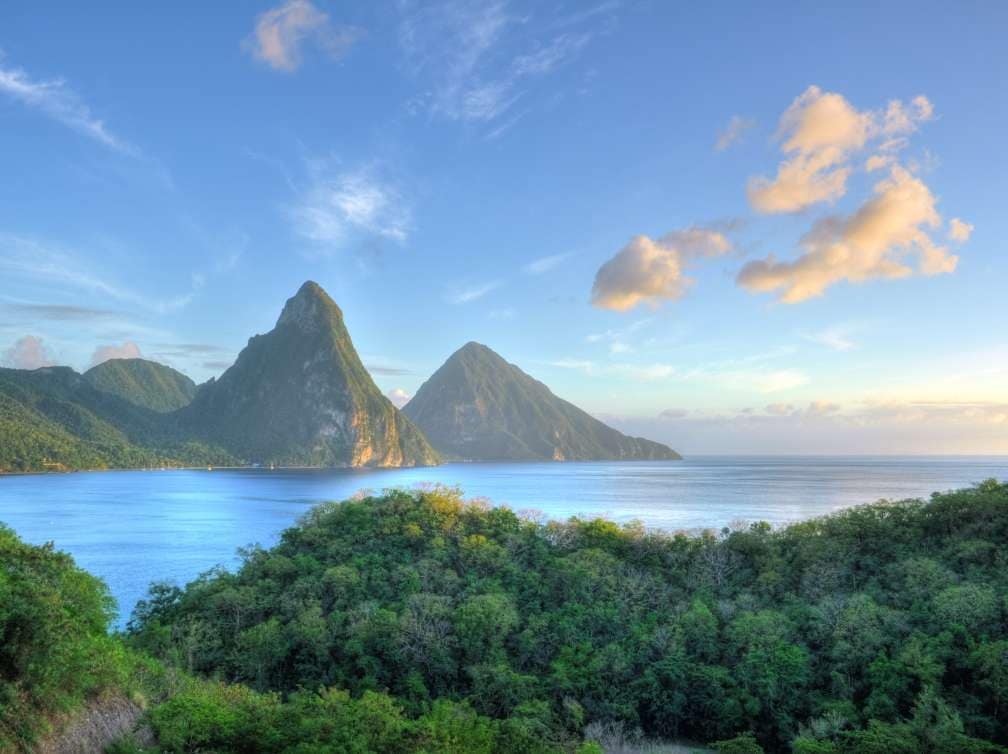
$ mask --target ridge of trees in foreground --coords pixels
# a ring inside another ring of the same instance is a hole
[[[105,587],[52,548],[31,547],[0,527],[0,747],[25,749],[87,700],[103,694],[123,694],[147,709],[143,718],[158,744],[152,749],[123,739],[110,752],[514,752],[689,751],[655,742],[692,740],[720,751],[879,754],[1005,752],[1008,739],[1008,485],[990,481],[969,489],[934,495],[930,501],[879,502],[775,530],[763,523],[703,535],[662,534],[600,520],[536,523],[441,488],[398,492],[316,507],[272,549],[249,548],[235,573],[214,569],[184,588],[155,584],[121,637],[105,633],[113,610]]]

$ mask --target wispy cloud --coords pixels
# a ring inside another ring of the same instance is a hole
[[[91,308],[74,305],[56,304],[44,304],[17,302],[6,303],[6,308],[14,312],[26,315],[33,318],[60,321],[104,321],[118,318],[121,314],[108,310]]]
[[[612,375],[636,381],[643,381],[647,382],[668,379],[678,374],[678,370],[673,365],[662,363],[606,363],[600,364],[594,361],[573,359],[567,358],[547,362],[547,365],[558,368],[580,371],[591,376],[597,376]]]
[[[333,160],[318,160],[309,164],[310,183],[288,210],[295,232],[303,238],[324,247],[340,247],[350,240],[355,232],[403,243],[408,238],[411,222],[411,210],[393,182],[383,179],[376,168],[367,167],[348,171],[339,169]]]
[[[307,0],[289,0],[284,3],[259,15],[253,33],[244,41],[244,47],[255,57],[276,70],[287,72],[294,72],[303,62],[303,48],[308,43],[312,43],[329,58],[337,60],[345,55],[360,35],[360,31],[354,27],[332,23],[328,14],[320,10]]]
[[[854,349],[856,345],[852,338],[852,328],[847,326],[834,326],[818,332],[806,333],[801,336],[806,340],[827,347],[833,350],[842,352]]]
[[[606,4],[594,9],[594,13],[568,17],[563,24],[547,23],[511,9],[509,2],[481,2],[477,0],[448,0],[441,2],[403,2],[399,32],[400,44],[409,66],[427,85],[424,91],[411,101],[409,108],[452,120],[488,123],[504,115],[525,95],[532,81],[545,78],[576,58],[592,39],[592,32],[575,29],[593,15],[612,12],[616,5]],[[497,127],[491,131],[490,139],[498,137],[507,128]],[[508,122],[508,128],[515,123],[515,118]]]
[[[400,376],[413,374],[413,370],[406,368],[379,363],[367,362],[364,367],[371,373],[386,376]]]
[[[558,254],[542,257],[525,264],[522,268],[523,272],[533,275],[539,275],[549,271],[557,267],[573,255],[569,252],[567,253]]]
[[[0,272],[7,276],[45,281],[105,295],[122,302],[129,303],[150,311],[162,314],[180,309],[189,304],[195,293],[195,287],[188,292],[172,298],[156,298],[110,282],[92,271],[71,252],[24,237],[0,233]]]
[[[0,65],[0,91],[9,97],[39,111],[111,149],[127,155],[136,156],[140,153],[136,148],[110,131],[102,120],[95,116],[77,93],[68,87],[63,79],[37,80],[30,77],[24,70]]]
[[[733,145],[741,141],[747,131],[755,126],[755,120],[737,115],[733,115],[726,127],[718,131],[715,147],[715,151],[724,151]]]
[[[481,298],[497,288],[501,285],[501,281],[491,281],[486,283],[470,286],[457,291],[448,295],[446,300],[450,303],[458,305],[472,302]]]
[[[555,37],[547,44],[539,46],[531,52],[520,55],[513,60],[512,68],[515,76],[543,75],[551,72],[568,60],[578,55],[591,39],[591,35],[587,33],[564,33]]]

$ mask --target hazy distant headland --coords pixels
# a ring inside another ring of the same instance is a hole
[[[32,371],[0,368],[0,472],[195,466],[403,467],[439,464],[443,459],[480,460],[672,460],[680,457],[666,445],[621,434],[567,402],[486,347],[472,342],[451,356],[401,412],[378,389],[357,354],[339,308],[319,285],[309,281],[287,302],[272,332],[252,337],[235,362],[221,377],[196,386],[188,377],[164,365],[141,359],[120,359],[104,362],[81,375],[67,367],[46,367]]]

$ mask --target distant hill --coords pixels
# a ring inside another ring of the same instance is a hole
[[[423,431],[436,449],[446,456],[466,460],[672,460],[681,457],[670,448],[657,442],[625,435],[599,421],[572,404],[554,395],[547,386],[531,377],[484,345],[470,342],[458,350],[425,382],[403,410]]]
[[[182,427],[214,443],[222,445],[249,462],[320,466],[407,466],[436,464],[440,458],[418,429],[379,391],[359,358],[344,323],[341,310],[317,283],[307,281],[285,306],[272,332],[253,337],[233,365],[219,379],[202,385],[192,403],[177,413]]]
[[[189,377],[165,365],[139,358],[108,360],[88,370],[83,376],[96,389],[116,395],[135,405],[163,413],[173,411],[189,404],[196,395],[197,386]]]

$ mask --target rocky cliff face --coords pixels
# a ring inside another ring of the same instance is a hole
[[[193,403],[179,412],[183,423],[249,462],[320,466],[406,466],[435,464],[440,459],[423,435],[377,388],[356,353],[339,308],[318,284],[308,281],[286,304],[272,332],[253,337],[233,365],[218,380],[202,385]]]
[[[423,431],[436,449],[448,457],[470,460],[641,460],[679,459],[679,455],[663,444],[625,435],[597,420],[572,404],[557,397],[545,386],[485,346],[472,342],[459,349],[427,381],[403,410]]]

